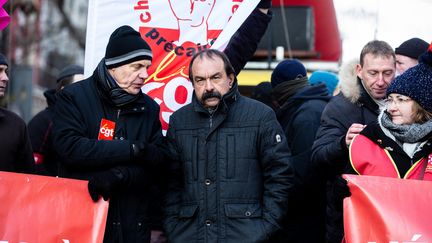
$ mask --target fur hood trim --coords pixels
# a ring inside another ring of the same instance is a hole
[[[360,85],[362,85],[356,80],[358,80],[356,72],[356,65],[359,64],[359,59],[353,59],[348,62],[342,65],[339,74],[339,76],[341,92],[343,95],[345,97],[353,103],[356,103],[360,97],[361,93],[361,89]]]

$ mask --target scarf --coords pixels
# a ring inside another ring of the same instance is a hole
[[[135,95],[134,94],[130,94],[126,91],[118,86],[117,82],[114,79],[109,73],[105,65],[105,61],[103,58],[96,68],[95,72],[98,77],[96,80],[98,87],[99,87],[103,97],[104,97],[111,103],[117,107],[123,106],[132,102],[138,99],[141,94],[141,92]]]
[[[414,143],[419,142],[425,140],[427,135],[432,132],[432,119],[422,124],[415,123],[408,125],[402,125],[394,124],[391,119],[387,111],[383,111],[380,115],[378,119],[381,126],[385,128],[399,141],[403,143]]]
[[[292,80],[283,82],[278,85],[273,89],[272,94],[274,98],[275,98],[280,105],[284,104],[287,99],[292,96],[300,89],[308,85],[308,78],[306,77],[302,77]]]

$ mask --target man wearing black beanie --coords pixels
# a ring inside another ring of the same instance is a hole
[[[418,58],[428,49],[429,45],[427,42],[419,38],[411,38],[411,39],[404,41],[399,47],[395,48],[396,60],[396,75],[400,75],[410,68],[418,64]]]
[[[59,176],[63,177],[89,180],[88,187],[91,198],[97,202],[102,196],[104,200],[110,199],[110,204],[104,238],[104,242],[148,242],[150,235],[147,219],[148,217],[147,206],[149,202],[148,195],[149,185],[156,166],[163,160],[163,155],[159,149],[163,139],[159,117],[159,105],[151,98],[142,92],[141,88],[148,76],[147,68],[151,65],[152,57],[152,52],[150,47],[136,30],[129,26],[120,26],[110,36],[105,55],[89,78],[66,86],[57,94],[52,134],[54,149],[59,159]]]
[[[0,133],[2,138],[0,140],[0,171],[28,173],[34,173],[34,164],[31,145],[29,138],[28,131],[25,123],[19,116],[12,112],[2,108],[0,108]],[[0,100],[5,96],[7,85],[9,82],[9,78],[7,74],[9,64],[5,56],[0,53]]]
[[[149,45],[131,26],[121,26],[112,33],[107,44],[105,55],[89,78],[67,86],[58,94],[53,125],[53,143],[60,160],[59,176],[64,177],[89,180],[88,189],[93,200],[98,201],[101,197],[105,200],[111,199],[103,242],[150,242],[150,213],[149,204],[158,199],[150,191],[157,177],[164,177],[163,173],[157,172],[164,168],[163,163],[165,159],[162,146],[163,137],[159,120],[159,105],[140,90],[148,76],[148,68],[152,64],[153,54]],[[232,61],[237,73],[241,70],[248,60],[253,54],[261,37],[264,33],[272,15],[258,9],[253,12],[233,37],[227,47],[226,52]]]

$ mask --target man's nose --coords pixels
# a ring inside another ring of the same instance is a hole
[[[211,78],[207,78],[205,82],[205,89],[209,91],[213,90],[214,88],[214,86],[210,79]]]
[[[0,75],[0,81],[8,82],[9,81],[8,74],[7,76],[6,72],[2,72]]]
[[[379,73],[377,82],[379,86],[385,85],[385,78],[383,73]]]
[[[147,79],[148,77],[148,72],[147,68],[142,68],[139,73],[139,77],[143,79]]]

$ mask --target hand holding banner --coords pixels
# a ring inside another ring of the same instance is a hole
[[[101,200],[95,204],[91,199],[87,190],[87,181],[23,174],[4,172],[0,172],[0,242],[4,243],[9,242],[44,243],[48,242],[52,243],[56,242],[67,243],[84,242],[89,243],[98,242],[102,242],[104,233],[108,207],[108,202]]]

